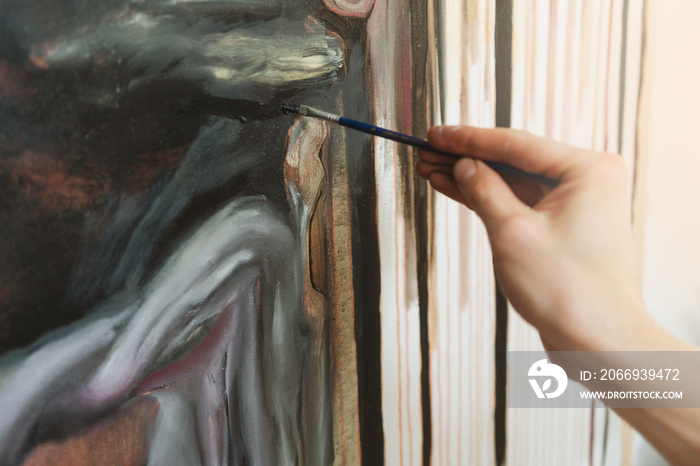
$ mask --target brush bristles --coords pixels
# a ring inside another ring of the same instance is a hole
[[[300,106],[287,104],[286,103],[281,105],[282,110],[284,114],[295,113],[297,114],[300,113]]]

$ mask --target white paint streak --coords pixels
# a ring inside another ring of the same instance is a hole
[[[494,397],[494,361],[495,307],[494,280],[488,241],[481,221],[464,207],[439,194],[434,194],[433,243],[434,252],[429,269],[430,376],[432,421],[432,464],[469,464],[494,465],[494,424],[493,419]],[[445,91],[439,106],[446,109],[445,124],[467,124],[489,127],[495,124],[494,29],[495,2],[465,0],[460,2],[445,2],[441,23],[445,25],[440,39],[445,51]]]
[[[376,137],[374,141],[381,284],[380,306],[381,318],[382,410],[385,441],[385,459],[386,464],[420,465],[422,457],[422,430],[420,326],[417,287],[416,243],[412,202],[413,189],[412,172],[405,159],[405,147],[397,151],[397,144]],[[407,6],[405,1],[383,1],[375,1],[374,9],[368,23],[369,53],[373,77],[376,115],[374,120],[377,125],[410,133],[410,126],[401,127],[400,123],[410,125],[410,107],[410,66],[404,66],[409,58],[409,19],[405,13]]]
[[[514,2],[513,35],[513,81],[512,126],[583,147],[598,150],[617,151],[619,123],[623,0],[584,0],[558,1],[538,0],[530,2]],[[508,464],[590,464],[592,448],[594,465],[601,458],[603,438],[600,420],[605,413],[596,411],[593,444],[591,448],[591,410],[532,410],[510,409],[508,413]],[[511,309],[509,317],[509,350],[543,350],[542,345],[537,332]],[[633,94],[639,79],[639,62],[628,60],[624,88],[627,112],[634,111],[636,98]],[[612,414],[607,458],[620,458],[622,449],[620,421]],[[622,135],[628,162],[634,162],[630,152],[634,135],[633,115],[627,114]],[[628,49],[637,50],[632,56],[639,57],[640,30],[633,28],[628,37]],[[634,4],[639,2],[629,2],[632,10],[636,9]],[[633,11],[631,18],[640,19]]]

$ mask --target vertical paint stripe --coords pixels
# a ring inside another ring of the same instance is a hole
[[[513,7],[512,0],[496,0],[495,41],[495,64],[496,98],[495,106],[496,126],[503,127],[511,127],[512,64],[512,29]],[[507,417],[506,402],[506,394],[508,307],[507,301],[497,284],[496,289],[496,324],[494,345],[495,349],[495,382],[494,435],[496,464],[500,466],[505,464],[507,447],[506,428]]]
[[[418,179],[414,184],[413,201],[415,216],[415,246],[417,277],[418,309],[418,333],[420,353],[420,408],[419,415],[422,434],[422,447],[420,451],[423,466],[429,466],[432,446],[430,375],[430,359],[428,321],[429,303],[428,270],[431,244],[428,232],[429,216],[433,213],[429,206],[427,182]],[[410,18],[421,18],[410,22],[412,50],[411,72],[412,76],[411,97],[412,103],[411,134],[425,138],[433,110],[432,105],[434,82],[438,77],[433,72],[436,63],[430,63],[434,48],[427,45],[431,43],[430,38],[434,36],[434,6],[431,1],[417,0],[410,0]]]

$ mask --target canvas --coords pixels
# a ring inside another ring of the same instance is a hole
[[[371,196],[372,178],[358,182],[372,158],[358,156],[349,174],[345,152],[351,141],[357,154],[367,154],[366,140],[333,136],[327,124],[283,114],[280,104],[299,101],[369,119],[371,102],[367,96],[366,21],[373,3],[281,1],[23,1],[0,1],[0,236],[0,463],[5,464],[327,464],[335,460],[338,438],[356,445],[343,455],[358,455],[357,376],[355,366],[352,243],[371,244],[347,224],[351,205]],[[352,182],[361,190],[352,196],[347,193]],[[344,422],[336,412],[352,410]]]
[[[505,350],[538,348],[539,339],[497,292],[486,235],[479,220],[466,209],[431,191],[415,174],[413,149],[283,112],[280,105],[302,103],[423,138],[430,124],[508,125],[600,150],[619,151],[633,165],[643,3],[624,0],[459,0],[102,0],[0,0],[0,464],[471,464],[572,463],[610,464],[623,456],[624,428],[612,416],[593,409],[552,413],[506,410]]]

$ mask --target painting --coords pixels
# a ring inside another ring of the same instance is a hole
[[[0,465],[85,464],[401,464],[612,464],[623,458],[629,433],[613,415],[595,411],[544,413],[506,409],[505,350],[539,349],[539,337],[515,314],[497,288],[484,227],[471,212],[428,189],[415,173],[412,149],[281,111],[283,104],[305,104],[423,138],[433,123],[511,126],[598,150],[619,151],[631,165],[635,163],[636,102],[640,79],[643,2],[592,0],[513,2],[509,0],[0,0]]]
[[[359,450],[354,285],[373,281],[372,239],[373,201],[372,157],[367,139],[332,133],[327,123],[283,114],[280,104],[302,102],[369,120],[367,25],[373,2],[280,0],[238,1],[154,0],[89,2],[82,0],[1,0],[0,9],[0,377],[0,464],[325,464],[357,461]],[[363,220],[354,219],[351,206],[366,204]],[[345,156],[350,143],[356,147],[353,161]]]

